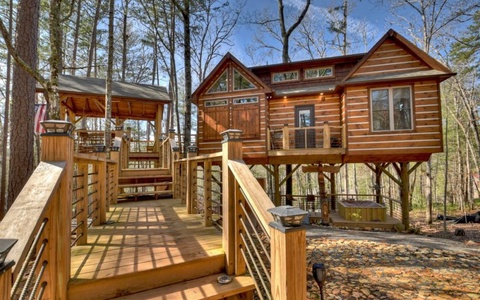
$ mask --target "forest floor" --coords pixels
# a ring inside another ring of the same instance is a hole
[[[381,231],[348,230],[316,225],[307,226],[307,299],[320,299],[318,286],[311,275],[312,263],[323,262],[327,270],[327,279],[324,285],[324,300],[339,299],[474,299],[480,299],[480,229],[480,224],[453,224],[453,221],[447,221],[447,232],[443,228],[443,221],[435,219],[432,225],[425,225],[423,213],[411,212],[411,223],[415,233],[401,233]],[[465,229],[465,236],[455,236],[455,229]],[[462,214],[450,213],[454,217]]]

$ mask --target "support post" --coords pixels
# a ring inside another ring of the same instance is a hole
[[[289,148],[289,135],[288,124],[284,124],[282,135],[283,148],[284,150],[288,150]]]
[[[306,229],[303,227],[292,227],[286,228],[274,222],[270,223],[271,243],[271,289],[272,299],[306,299],[306,288],[307,284],[306,275]]]
[[[408,167],[409,163],[407,162],[398,163],[400,164],[401,191],[400,192],[401,203],[402,209],[402,222],[406,230],[410,229],[409,228],[409,212],[410,208],[409,201],[409,176]]]
[[[223,247],[225,254],[225,270],[228,275],[233,275],[235,272],[235,266],[236,262],[235,255],[236,250],[235,243],[236,233],[235,198],[235,179],[233,174],[228,167],[228,160],[242,159],[242,142],[241,135],[243,132],[239,130],[230,129],[221,133],[223,137],[222,146],[222,185],[223,189],[222,194],[223,230]]]
[[[70,129],[66,129],[63,133],[57,131],[49,132],[47,128],[47,133],[41,134],[42,142],[41,161],[65,161],[66,163],[64,175],[57,191],[58,195],[54,204],[55,213],[51,214],[53,220],[51,224],[53,232],[51,236],[55,237],[51,254],[52,264],[51,268],[54,268],[52,281],[55,282],[54,299],[67,299],[67,284],[70,279],[71,259],[70,249],[72,209],[72,196],[74,141],[70,134]],[[60,121],[46,121],[58,125]],[[69,124],[73,127],[70,122],[64,122],[65,126]]]
[[[277,206],[281,205],[280,183],[280,177],[279,179],[280,174],[279,170],[279,166],[280,165],[276,164],[274,166],[274,175],[273,173],[274,179],[274,202],[275,206]]]
[[[331,193],[330,200],[330,206],[333,211],[337,210],[336,209],[336,178],[335,173],[330,173],[330,195]]]
[[[102,159],[98,163],[98,179],[99,183],[98,187],[99,207],[99,224],[106,224],[106,212],[109,211],[109,203],[107,203],[107,196],[106,198],[107,190],[107,172],[106,153],[100,153],[99,156]]]

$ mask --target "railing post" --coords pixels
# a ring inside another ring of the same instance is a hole
[[[106,198],[107,190],[107,170],[106,153],[100,153],[99,156],[101,158],[98,164],[98,179],[99,183],[98,187],[99,207],[98,216],[100,224],[105,224],[106,220],[106,212],[109,211],[109,203],[107,203],[107,196]]]
[[[306,288],[307,284],[306,275],[306,231],[305,227],[284,227],[274,222],[270,222],[271,252],[271,289],[272,299],[306,299]]]
[[[115,161],[116,163],[112,165],[113,171],[113,182],[115,186],[111,188],[113,188],[112,200],[111,204],[116,204],[118,199],[118,182],[119,172],[119,168],[120,160],[119,162],[120,153],[117,151],[113,151],[109,154],[111,155],[111,160]]]
[[[223,219],[223,246],[226,260],[225,264],[226,272],[229,276],[235,273],[235,265],[236,261],[235,257],[236,249],[236,245],[235,241],[236,235],[236,215],[235,211],[236,205],[234,201],[235,199],[235,179],[233,174],[228,167],[228,160],[242,159],[242,141],[241,136],[243,132],[240,130],[230,129],[221,133],[223,137],[222,146],[222,185],[223,189],[222,193]]]
[[[284,150],[288,150],[289,148],[289,135],[288,124],[284,124],[282,136],[283,141],[283,148]]]
[[[197,164],[195,161],[191,161],[190,158],[195,157],[197,152],[197,147],[193,146],[189,146],[187,149],[187,154],[186,181],[187,179],[186,187],[187,191],[186,192],[186,205],[188,214],[194,214],[197,212],[196,208],[194,201],[197,197],[196,195],[197,179],[196,168]]]
[[[204,202],[204,225],[208,227],[213,225],[212,216],[212,174],[211,170],[212,166],[212,161],[210,160],[205,160],[204,163],[203,179],[204,187],[204,192],[203,196]]]
[[[324,123],[323,138],[324,142],[322,147],[326,149],[331,148],[331,129],[330,129],[328,121],[325,121]]]
[[[88,222],[88,200],[89,196],[88,195],[88,164],[82,164],[77,166],[78,172],[79,174],[83,174],[81,183],[82,189],[78,190],[77,194],[79,198],[83,198],[83,200],[77,203],[77,208],[80,212],[77,218],[77,224],[81,224],[77,230],[77,234],[81,235],[77,241],[76,245],[86,245],[88,236],[87,234]]]
[[[8,300],[11,299],[10,292],[11,294],[12,284],[12,268],[15,264],[14,261],[9,261],[7,262],[2,263],[4,264],[0,264],[0,299]]]
[[[50,256],[52,262],[50,267],[52,280],[55,284],[55,289],[52,294],[54,299],[67,299],[67,285],[70,278],[71,255],[70,250],[71,230],[72,208],[73,163],[74,147],[74,140],[70,134],[74,127],[70,122],[62,121],[46,121],[41,123],[47,131],[42,136],[41,161],[66,161],[65,172],[63,178],[58,189],[57,203],[53,203],[54,210],[50,212],[53,219],[51,224],[52,228],[51,236],[53,238]],[[63,124],[64,128],[63,132],[58,128]]]

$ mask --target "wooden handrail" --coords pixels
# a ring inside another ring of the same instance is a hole
[[[8,255],[7,260],[13,260],[16,262],[14,274],[18,273],[18,270],[25,258],[29,246],[33,240],[36,229],[40,226],[58,187],[65,170],[66,162],[40,162],[13,204],[0,224],[0,238],[10,238],[19,239]],[[23,224],[20,226],[11,226],[15,224]]]
[[[273,216],[268,211],[268,209],[275,207],[273,203],[258,182],[247,165],[243,161],[229,160],[228,165],[240,187],[250,207],[257,217],[261,224],[265,233],[269,233],[269,223],[273,221]]]

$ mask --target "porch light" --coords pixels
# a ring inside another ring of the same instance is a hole
[[[323,293],[323,287],[326,280],[326,276],[327,276],[325,267],[323,263],[314,263],[312,267],[312,274],[319,287],[320,291],[321,300],[325,299],[324,298]]]
[[[223,142],[233,141],[237,141],[241,140],[241,136],[242,136],[243,132],[242,130],[234,129],[229,129],[220,133],[223,137]]]
[[[196,153],[198,151],[198,147],[194,146],[188,146],[187,148],[187,152],[190,153]]]
[[[15,244],[18,240],[16,239],[0,239],[0,267],[3,265],[8,254],[11,249]]]
[[[60,120],[48,120],[40,122],[45,131],[44,135],[45,134],[50,135],[70,135],[74,131],[75,127],[73,124],[68,121]]]
[[[308,212],[292,206],[288,205],[284,206],[279,206],[268,210],[273,216],[276,223],[284,227],[297,227],[301,225],[303,220],[306,216]]]

